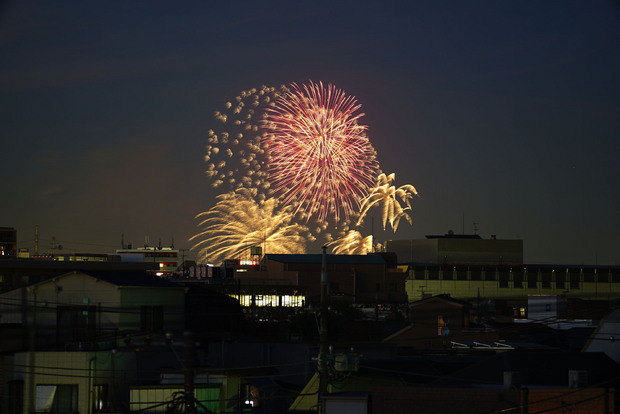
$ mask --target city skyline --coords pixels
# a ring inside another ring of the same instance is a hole
[[[427,234],[479,233],[483,238],[524,239],[524,261],[530,263],[611,264],[620,259],[620,196],[617,168],[620,97],[620,8],[613,2],[542,4],[537,2],[428,5],[421,2],[382,4],[367,2],[264,4],[242,3],[231,5],[198,2],[174,5],[163,2],[86,4],[75,2],[48,4],[13,0],[0,8],[0,98],[3,143],[1,225],[18,229],[18,247],[32,247],[37,224],[42,247],[55,240],[66,248],[91,246],[93,250],[120,248],[121,238],[140,246],[148,235],[151,245],[174,243],[178,248],[190,248],[189,239],[199,231],[196,215],[214,206],[217,194],[206,176],[205,150],[215,111],[241,91],[263,85],[303,84],[312,80],[334,85],[356,98],[384,173],[395,173],[398,185],[413,184],[420,194],[412,202],[412,224],[402,221],[396,233],[383,232],[380,212],[365,221],[378,240],[422,238]]]

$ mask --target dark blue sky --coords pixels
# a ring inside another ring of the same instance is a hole
[[[164,1],[42,2],[6,1],[0,7],[0,132],[2,139],[0,226],[17,227],[20,247],[31,247],[36,224],[45,248],[53,237],[69,249],[110,250],[120,246],[121,235],[139,245],[147,234],[154,245],[160,237],[166,245],[174,238],[176,247],[189,247],[188,238],[197,232],[194,215],[211,207],[215,194],[203,173],[206,133],[213,125],[213,112],[246,88],[313,81],[332,83],[358,99],[383,171],[396,173],[396,185],[415,184],[422,197],[414,202],[413,227],[402,221],[396,236],[376,234],[381,238],[416,238],[453,231],[473,233],[475,221],[482,237],[523,238],[526,262],[612,264],[620,257],[620,186],[618,182],[620,145],[620,6],[614,1],[343,2],[260,2]]]

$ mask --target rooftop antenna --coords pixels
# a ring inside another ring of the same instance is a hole
[[[478,227],[479,223],[477,222],[473,222],[473,226],[474,234],[478,234],[478,232],[479,228]]]
[[[149,236],[147,235],[145,235],[145,239],[144,244],[145,250],[149,245]]]
[[[121,236],[121,248],[123,249],[127,248],[126,247],[124,239],[124,233],[122,233]]]
[[[174,249],[174,237],[172,237],[171,240],[171,249]]]
[[[34,250],[34,254],[37,255],[38,255],[39,239],[39,226],[37,225],[35,225],[35,237],[34,242],[35,240]]]
[[[372,253],[375,253],[375,248],[374,229],[374,215],[372,215],[371,218],[371,239],[372,249]]]

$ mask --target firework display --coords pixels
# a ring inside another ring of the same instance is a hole
[[[350,230],[346,235],[334,241],[327,244],[328,247],[332,247],[333,254],[343,254],[356,255],[372,253],[377,246],[373,246],[373,236],[371,235],[364,237],[358,230]]]
[[[357,123],[362,114],[356,112],[360,107],[354,99],[331,85],[324,87],[322,83],[301,86],[293,84],[291,90],[277,98],[275,104],[266,109],[266,116],[263,123],[268,134],[264,144],[268,162],[267,171],[272,190],[286,205],[293,205],[295,212],[302,212],[306,219],[315,216],[320,222],[332,218],[338,221],[341,213],[346,221],[372,186],[378,170],[375,151],[366,135],[366,127]]]
[[[261,246],[266,252],[284,254],[303,253],[308,239],[306,227],[293,221],[295,216],[290,212],[290,207],[278,208],[278,200],[271,198],[261,201],[256,200],[257,191],[253,189],[242,189],[218,196],[218,201],[213,208],[196,216],[201,220],[199,224],[204,230],[191,238],[190,242],[196,240],[194,247],[198,252],[201,261],[209,260],[218,263],[227,258],[249,258],[250,247]]]
[[[374,206],[381,206],[382,210],[382,219],[383,229],[385,230],[387,221],[395,232],[396,231],[401,218],[405,218],[412,225],[412,220],[410,215],[411,209],[410,199],[419,194],[415,187],[409,184],[397,188],[391,184],[395,179],[395,174],[393,173],[387,176],[383,173],[378,177],[376,186],[371,191],[362,201],[361,212],[357,225],[361,224],[370,208]],[[400,201],[407,205],[403,208]]]
[[[252,246],[263,246],[263,253],[305,253],[307,246],[322,233],[321,240],[329,246],[335,254],[366,254],[380,248],[370,236],[362,236],[360,227],[372,208],[381,208],[384,230],[388,221],[395,232],[402,217],[412,224],[410,199],[418,192],[411,184],[396,188],[392,185],[394,174],[387,176],[381,172],[375,151],[367,135],[367,127],[359,122],[364,115],[355,99],[334,86],[311,82],[307,84],[273,87],[264,86],[243,91],[213,114],[217,125],[208,131],[205,157],[206,173],[212,187],[222,191],[212,209],[197,215],[200,231],[189,240],[194,243],[192,250],[199,251],[199,262],[221,263],[223,259],[247,257]]]

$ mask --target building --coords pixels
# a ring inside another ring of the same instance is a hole
[[[17,253],[17,233],[16,229],[8,227],[0,227],[0,257],[15,257]]]
[[[122,400],[121,391],[131,382],[135,380],[135,359],[133,353],[109,351],[79,352],[20,352],[11,357],[0,358],[4,364],[3,379],[4,389],[1,410],[11,414],[26,414],[38,412],[90,413],[97,412],[121,412],[118,402]]]
[[[141,272],[154,271],[159,268],[158,263],[130,262],[121,262],[119,255],[85,254],[77,253],[72,255],[52,256],[44,256],[37,258],[9,258],[0,260],[0,293],[29,286],[73,271],[96,272]]]
[[[398,263],[423,263],[433,265],[471,265],[475,266],[486,265],[506,265],[517,266],[523,264],[523,241],[519,239],[511,240],[501,240],[493,236],[489,239],[484,239],[478,235],[460,235],[449,233],[445,235],[427,235],[426,239],[412,240],[391,240],[386,243],[386,251],[397,253]]]
[[[495,342],[500,339],[497,332],[474,328],[470,327],[470,314],[472,310],[469,303],[463,302],[444,296],[435,296],[414,302],[409,305],[409,324],[400,330],[384,339],[383,342],[395,344],[400,347],[421,350],[450,348],[454,342],[469,342],[473,341],[484,342]]]
[[[28,349],[63,350],[82,351],[96,349],[112,349],[121,339],[183,329],[186,288],[165,280],[154,278],[143,272],[91,272],[73,271],[29,286],[0,294],[0,345],[1,349],[17,351]],[[8,331],[21,331],[22,335],[11,335],[1,334]],[[23,338],[23,344],[15,343],[15,338]],[[11,340],[10,344],[1,342]]]
[[[314,374],[289,408],[289,412],[314,413],[320,405],[329,413],[349,412],[362,414],[373,413],[407,414],[412,413],[470,413],[474,412],[497,413],[545,413],[615,413],[618,365],[603,353],[558,353],[547,351],[526,351],[507,348],[483,350],[479,349],[444,351],[443,354],[418,355],[380,360],[368,350],[362,350],[358,368],[349,373],[338,368],[336,359],[330,360],[326,392],[319,398],[319,374]]]
[[[171,247],[154,247],[144,246],[146,247],[134,248],[130,247],[116,250],[116,254],[120,256],[123,261],[139,261],[147,263],[153,263],[157,264],[157,269],[151,272],[154,274],[161,277],[171,277],[176,273],[182,260],[179,256],[179,250]]]
[[[396,254],[400,265],[408,265],[408,273],[406,291],[410,302],[431,296],[444,294],[462,300],[485,298],[519,302],[519,306],[525,306],[529,295],[553,295],[592,300],[620,299],[620,266],[524,264],[523,259],[523,241],[518,239],[512,240],[501,240],[494,236],[489,239],[484,239],[478,235],[455,234],[451,232],[442,236],[430,235],[420,240],[393,240],[387,242],[387,250]]]
[[[593,300],[607,300],[620,298],[620,266],[568,265],[538,265],[534,264],[508,265],[427,264],[413,263],[409,265],[406,289],[410,301],[418,300],[432,295],[447,294],[457,299],[468,300],[482,297],[506,300],[516,300],[526,305],[528,295],[554,295]]]
[[[406,303],[405,282],[406,275],[405,268],[399,268],[380,254],[370,255],[326,255],[327,266],[328,300],[333,303],[358,304],[401,304]],[[283,302],[279,294],[267,299],[272,306],[287,306],[286,301],[294,301],[300,306],[319,303],[321,294],[322,254],[266,254],[258,261],[237,261],[232,270],[236,282],[245,287],[252,285],[268,288],[288,287],[293,295]],[[265,301],[265,295],[251,299],[254,303]],[[304,303],[298,303],[300,295],[304,296]]]

